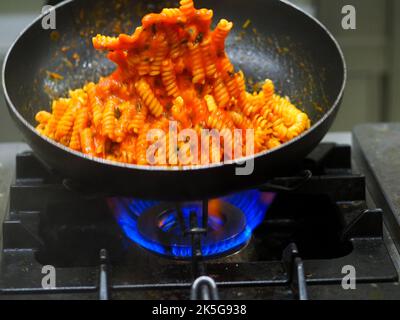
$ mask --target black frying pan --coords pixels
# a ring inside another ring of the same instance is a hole
[[[47,166],[60,175],[71,179],[88,188],[122,195],[163,200],[192,200],[221,195],[258,185],[275,176],[282,175],[295,168],[310,151],[318,144],[329,129],[339,108],[346,80],[346,69],[343,55],[337,43],[328,31],[319,22],[290,4],[276,0],[218,0],[196,0],[197,7],[214,8],[216,22],[222,16],[234,22],[235,27],[228,41],[227,50],[235,65],[256,82],[269,77],[276,82],[279,93],[288,96],[312,118],[313,126],[308,132],[278,149],[254,156],[254,172],[249,176],[236,176],[237,165],[233,163],[177,170],[118,164],[91,158],[70,150],[36,133],[34,117],[37,111],[50,106],[51,99],[66,95],[68,89],[81,87],[87,80],[96,81],[100,75],[108,75],[114,67],[103,54],[94,50],[91,45],[91,37],[97,33],[114,34],[121,32],[131,33],[140,22],[142,15],[149,12],[158,11],[170,1],[120,0],[76,0],[63,2],[56,7],[57,27],[56,32],[42,29],[41,17],[31,24],[14,43],[5,60],[3,72],[3,84],[7,103],[10,113],[35,153]],[[64,81],[52,81],[46,71],[57,72],[64,76]],[[248,18],[252,24],[245,30],[241,27]],[[72,53],[79,53],[79,61],[72,58]]]

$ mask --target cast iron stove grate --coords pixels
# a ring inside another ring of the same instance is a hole
[[[111,214],[104,198],[94,195],[69,190],[58,177],[51,174],[28,152],[17,156],[17,170],[15,183],[11,186],[9,211],[3,225],[3,245],[0,278],[0,299],[231,299],[316,299],[400,297],[397,280],[398,276],[383,239],[382,211],[368,209],[365,199],[365,178],[351,173],[351,151],[349,147],[322,143],[303,163],[299,174],[286,178],[278,178],[258,188],[263,192],[277,192],[277,197],[246,247],[234,255],[209,260],[203,259],[200,240],[206,230],[193,219],[186,236],[191,237],[194,255],[191,261],[175,261],[154,255],[134,244],[126,238]],[[351,265],[357,270],[357,290],[344,291],[341,285],[343,277],[342,268]],[[42,288],[42,268],[46,265],[54,266],[56,271],[56,288],[50,290]],[[205,221],[207,217],[207,208],[203,212]]]

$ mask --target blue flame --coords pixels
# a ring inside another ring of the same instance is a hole
[[[216,256],[233,250],[248,242],[252,235],[253,231],[264,219],[265,215],[274,199],[275,194],[269,193],[263,193],[256,190],[252,190],[232,195],[219,200],[226,202],[238,208],[244,213],[246,220],[246,225],[242,231],[234,237],[216,243],[212,241],[202,241],[202,252],[203,256],[208,257]],[[109,203],[117,219],[117,221],[128,238],[142,247],[150,251],[166,256],[170,256],[181,259],[190,258],[192,255],[192,249],[190,245],[184,246],[172,245],[168,248],[162,244],[156,242],[146,238],[139,232],[137,220],[145,211],[160,204],[159,202],[122,198],[111,198]],[[174,213],[161,218],[159,227],[165,232],[174,232],[173,227],[176,222]],[[189,204],[182,207],[182,211],[186,225],[188,225],[190,213],[194,211],[201,213],[201,207],[197,204]],[[224,221],[218,215],[213,213],[211,208],[209,219],[209,228],[223,228]],[[198,215],[200,225],[201,215]]]

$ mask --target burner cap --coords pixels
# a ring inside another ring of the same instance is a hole
[[[202,225],[202,211],[200,205],[192,204],[184,205],[181,210],[183,218],[181,222],[178,216],[178,210],[172,204],[160,204],[145,211],[138,219],[138,229],[143,238],[154,245],[159,245],[163,246],[168,256],[181,259],[190,258],[192,255],[192,243],[191,236],[185,232],[190,229],[189,217],[192,212],[197,216],[197,227]],[[212,258],[222,255],[234,253],[247,244],[249,236],[245,235],[246,229],[246,218],[243,212],[236,207],[226,202],[221,201],[217,212],[210,211],[209,215],[207,232],[202,238],[201,242],[202,248],[202,252],[205,257]]]

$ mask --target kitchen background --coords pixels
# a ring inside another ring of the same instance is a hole
[[[400,0],[291,0],[321,20],[332,32],[341,44],[345,54],[349,70],[349,78],[344,101],[340,113],[332,131],[350,131],[355,124],[366,122],[395,121],[400,121],[400,58]],[[45,0],[0,0],[0,64],[2,64],[5,53],[12,42],[21,30],[40,13]],[[9,116],[4,101],[2,89],[0,91],[0,142],[11,141],[17,141],[22,139]],[[357,30],[343,30],[341,23],[343,16],[341,12],[343,7],[350,4],[356,8],[357,18]]]

